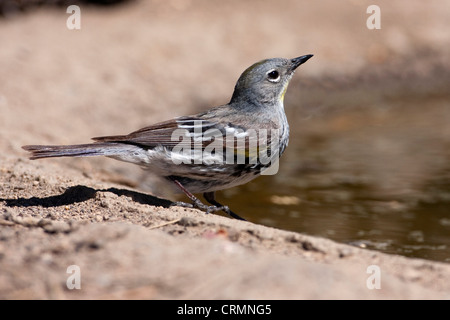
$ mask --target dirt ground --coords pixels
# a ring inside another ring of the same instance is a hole
[[[437,1],[398,3],[378,1],[382,14],[381,30],[368,30],[366,6],[358,1],[280,1],[131,1],[111,8],[81,5],[81,30],[67,30],[65,7],[48,7],[12,15],[0,20],[0,259],[0,298],[7,299],[390,299],[450,299],[450,266],[446,264],[379,253],[322,239],[177,207],[169,207],[171,196],[138,168],[109,159],[62,159],[30,161],[20,146],[27,144],[64,144],[88,142],[91,137],[127,133],[152,123],[228,102],[238,75],[252,63],[267,57],[293,57],[310,53],[316,54],[296,75],[288,92],[307,93],[303,86],[370,81],[386,75],[406,79],[416,76],[427,78],[449,70],[448,3]],[[67,289],[68,266],[77,265],[81,273],[81,289]],[[368,289],[368,267],[374,265],[381,271],[381,289]]]

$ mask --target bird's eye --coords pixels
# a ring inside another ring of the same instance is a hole
[[[271,71],[267,74],[268,78],[269,81],[274,82],[278,82],[280,80],[280,76],[278,71],[277,70],[273,70]]]

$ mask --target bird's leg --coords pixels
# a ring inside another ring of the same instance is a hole
[[[210,206],[206,205],[203,203],[195,196],[191,193],[177,180],[173,179],[172,181],[178,186],[193,203],[191,204],[186,203],[182,202],[174,202],[173,205],[177,206],[188,207],[192,208],[193,207],[200,209],[208,213],[220,211],[224,211],[226,213],[230,216],[237,219],[245,220],[234,213],[226,206],[222,205],[216,201],[214,196],[214,192],[204,193],[204,196],[207,201],[214,205]]]
[[[183,192],[193,203],[191,204],[179,201],[172,203],[176,206],[188,207],[193,208],[191,207],[196,207],[200,209],[205,210],[209,213],[208,208],[208,206],[204,204],[196,197],[191,193],[177,180],[174,179],[172,180]]]
[[[230,216],[236,219],[246,221],[246,220],[230,210],[228,206],[225,206],[221,204],[215,200],[215,192],[205,192],[203,195],[204,197],[207,201],[218,209],[223,211]]]

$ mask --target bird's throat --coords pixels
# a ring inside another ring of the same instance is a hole
[[[280,96],[280,98],[279,98],[281,103],[283,104],[284,103],[284,99],[287,89],[288,85],[287,83],[284,87],[284,88]]]

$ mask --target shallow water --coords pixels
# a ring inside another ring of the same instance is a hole
[[[356,85],[339,88],[301,89],[298,83],[289,89],[299,93],[286,98],[286,110],[291,128],[291,139],[286,152],[281,159],[278,175],[261,177],[245,185],[218,193],[218,198],[242,216],[253,222],[284,229],[327,238],[361,247],[374,249],[384,252],[441,261],[450,261],[450,92],[443,86],[419,81],[413,83],[382,83],[378,85]]]

